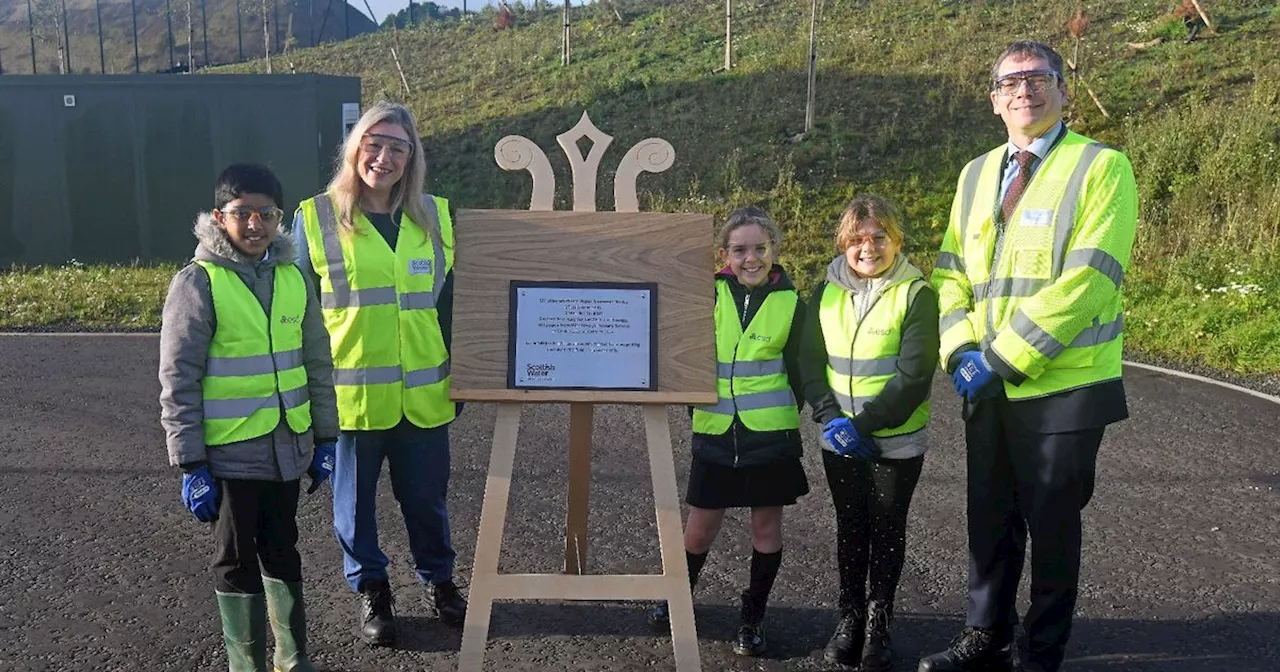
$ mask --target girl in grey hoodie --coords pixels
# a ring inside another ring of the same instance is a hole
[[[899,215],[887,201],[866,194],[853,200],[843,213],[835,242],[840,253],[828,266],[826,277],[811,297],[799,356],[804,390],[815,421],[823,425],[823,461],[837,516],[840,622],[823,655],[829,662],[858,665],[865,671],[890,669],[891,657],[888,629],[894,596],[904,563],[907,512],[928,446],[929,395],[939,352],[938,295],[902,253],[905,236]]]

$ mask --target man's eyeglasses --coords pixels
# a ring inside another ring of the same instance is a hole
[[[413,146],[410,142],[396,137],[376,134],[369,134],[362,137],[360,146],[362,150],[369,155],[375,157],[381,154],[384,149],[388,151],[393,159],[403,159],[408,157],[412,154]]]
[[[284,212],[279,208],[269,206],[261,208],[238,207],[220,209],[223,215],[241,223],[248,223],[253,217],[257,217],[262,224],[276,224],[280,222]]]
[[[1039,93],[1058,83],[1059,79],[1055,70],[1030,70],[1011,73],[1000,78],[994,83],[993,90],[1001,96],[1013,96],[1019,91],[1024,82],[1027,86],[1029,93]]]

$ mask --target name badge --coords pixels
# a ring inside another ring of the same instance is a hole
[[[432,259],[411,259],[409,262],[409,271],[410,275],[424,275],[432,273]]]
[[[1021,223],[1025,226],[1034,227],[1045,227],[1050,226],[1052,219],[1052,210],[1027,210],[1022,213]]]

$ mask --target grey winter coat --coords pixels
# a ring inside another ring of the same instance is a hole
[[[214,478],[289,481],[298,479],[310,465],[314,442],[337,439],[339,430],[328,333],[324,326],[315,291],[308,285],[306,307],[302,323],[304,364],[307,374],[312,418],[311,437],[293,433],[283,418],[273,433],[250,440],[219,446],[206,446],[204,439],[202,387],[209,347],[217,328],[208,273],[194,262],[178,272],[172,280],[164,306],[160,348],[161,423],[166,432],[169,460],[172,465],[206,462]],[[209,213],[201,213],[193,227],[198,242],[193,259],[211,262],[235,271],[257,297],[265,313],[270,315],[276,265],[295,263],[294,243],[288,233],[280,230],[263,261],[249,259],[235,249]]]

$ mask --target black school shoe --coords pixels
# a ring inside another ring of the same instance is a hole
[[[767,650],[767,644],[764,633],[763,621],[765,610],[764,600],[756,600],[749,592],[745,591],[741,595],[741,625],[732,646],[733,653],[742,656],[755,657],[764,654]]]
[[[377,646],[393,646],[397,635],[393,609],[394,600],[388,581],[384,579],[367,579],[359,585],[361,633],[365,642]]]
[[[436,611],[440,620],[448,625],[461,626],[465,623],[467,604],[456,585],[451,581],[443,583],[430,585],[428,589],[431,604]]]
[[[1013,672],[1013,663],[1010,649],[1011,633],[1007,631],[969,626],[965,628],[951,643],[947,650],[923,658],[919,663],[917,672]]]

